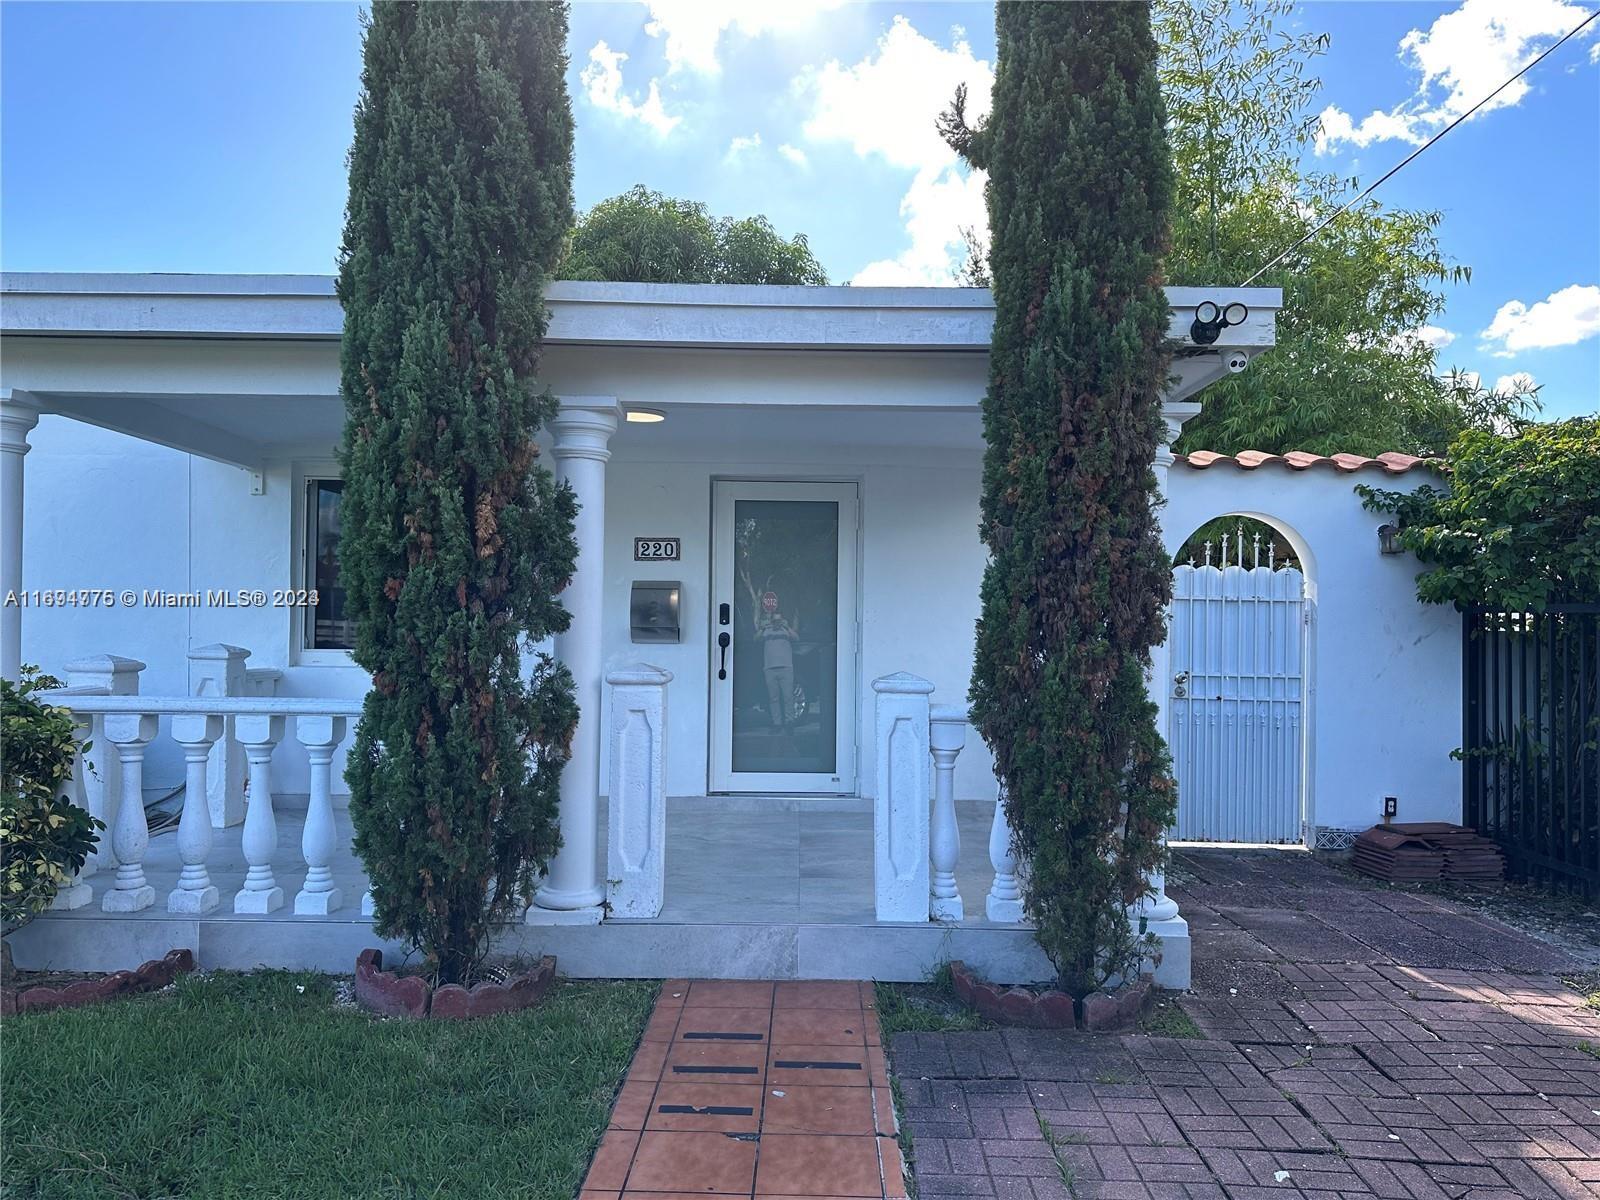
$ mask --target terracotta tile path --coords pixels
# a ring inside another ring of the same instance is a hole
[[[610,1124],[583,1185],[580,1200],[672,1200],[693,1195],[897,1200],[907,1195],[885,1060],[870,983],[814,981],[786,982],[675,980],[665,983],[614,1108]]]
[[[1169,885],[1192,924],[1195,988],[1179,1002],[1206,1036],[1203,1040],[1020,1031],[897,1035],[888,1049],[904,1100],[920,1200],[973,1197],[1013,1200],[1584,1200],[1600,1199],[1600,1057],[1600,1017],[1554,974],[1573,962],[1560,950],[1432,896],[1361,883],[1304,855],[1184,850]]]

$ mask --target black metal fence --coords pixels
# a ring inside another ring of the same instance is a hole
[[[1554,605],[1541,614],[1467,609],[1463,626],[1463,749],[1464,823],[1495,839],[1505,852],[1511,877],[1592,898],[1600,896],[1600,637],[1600,604]]]

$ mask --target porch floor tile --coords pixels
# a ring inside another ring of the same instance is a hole
[[[776,984],[767,981],[669,980],[663,985],[649,1027],[617,1099],[610,1124],[584,1185],[584,1195],[669,1200],[673,1194],[819,1200],[897,1200],[906,1193],[872,987],[851,981],[810,981]]]

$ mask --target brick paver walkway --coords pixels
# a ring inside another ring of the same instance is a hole
[[[1295,1196],[1409,1200],[1527,1200],[1600,1197],[1600,1062],[1579,1044],[1600,1045],[1600,1017],[1550,973],[1568,963],[1553,947],[1429,897],[1361,884],[1301,854],[1180,852],[1173,890],[1192,926],[1196,993],[1180,1000],[1207,1040],[1022,1032],[898,1035],[891,1044],[921,1200],[955,1196],[1021,1200],[1289,1200]]]
[[[678,981],[665,983],[613,1111],[611,1122],[583,1185],[580,1200],[616,1200],[629,1197],[669,1200],[695,1195],[899,1200],[906,1192],[888,1076],[870,982]]]

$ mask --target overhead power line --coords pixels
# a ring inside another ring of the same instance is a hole
[[[1600,10],[1595,10],[1582,22],[1533,59],[1491,92],[1440,130],[1358,195],[1342,206],[1246,279],[1243,286],[1247,286],[1321,232],[1452,130],[1593,22],[1600,17]]]

